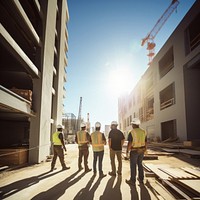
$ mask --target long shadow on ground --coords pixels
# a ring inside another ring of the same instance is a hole
[[[40,193],[36,195],[36,196],[31,199],[34,200],[46,200],[44,199],[52,200],[56,200],[64,194],[66,190],[80,180],[85,174],[86,173],[83,173],[76,177],[76,175],[80,172],[78,171],[76,172],[61,182],[54,186],[48,190]],[[75,177],[77,178],[74,178]]]
[[[17,181],[14,182],[0,188],[0,198],[3,199],[15,194],[16,193],[35,184],[39,183],[42,180],[48,178],[61,172],[61,171],[56,172],[54,173],[50,173],[50,171],[43,173],[37,176],[33,176],[28,178]]]
[[[114,182],[116,177],[111,177],[108,181],[104,191],[103,195],[100,196],[100,200],[107,200],[111,198],[115,200],[122,200],[122,196],[121,189],[120,190],[122,180],[121,176],[118,176],[117,179],[117,181],[114,187],[113,188]]]

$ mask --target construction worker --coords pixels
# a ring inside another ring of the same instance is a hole
[[[143,184],[144,177],[144,173],[143,169],[142,162],[144,155],[145,150],[146,152],[147,143],[147,139],[145,130],[144,130],[139,127],[140,123],[140,120],[136,118],[131,122],[133,129],[129,132],[128,136],[128,140],[127,153],[128,154],[130,150],[130,167],[131,175],[130,180],[126,180],[126,183],[134,186],[136,181],[136,164],[138,167],[138,174],[139,172],[138,180],[140,184]]]
[[[84,163],[85,171],[86,173],[92,170],[93,169],[89,169],[88,164],[88,159],[89,153],[88,146],[91,139],[90,140],[90,136],[89,134],[86,130],[86,123],[82,122],[81,125],[81,131],[79,131],[77,132],[75,140],[78,145],[79,150],[78,167],[79,171],[81,171],[83,169],[82,164],[82,157],[84,157]]]
[[[93,171],[95,176],[97,172],[96,166],[97,160],[98,158],[99,170],[99,177],[102,178],[106,176],[104,173],[103,175],[102,164],[104,153],[104,145],[106,145],[106,140],[104,134],[100,132],[101,127],[101,123],[100,122],[96,122],[95,125],[95,133],[94,131],[91,135],[91,142],[93,150]]]
[[[62,170],[66,170],[71,168],[70,167],[66,167],[64,160],[64,153],[63,148],[66,152],[65,142],[64,144],[64,139],[62,131],[63,131],[63,126],[61,125],[57,125],[57,131],[52,135],[53,149],[54,154],[51,165],[51,171],[55,170],[54,169],[57,158],[58,157],[59,157],[61,165],[62,165]]]
[[[120,130],[117,129],[118,123],[116,121],[112,121],[111,126],[111,131],[109,133],[109,141],[110,155],[111,165],[112,171],[108,173],[110,174],[108,175],[115,176],[116,176],[115,155],[117,156],[118,164],[118,172],[117,170],[118,175],[122,175],[122,148],[124,141],[125,138],[123,134]]]

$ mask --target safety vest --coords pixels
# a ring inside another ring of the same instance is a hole
[[[59,137],[59,134],[62,132],[55,132],[54,134],[53,132],[52,138],[53,144],[56,145],[62,145],[61,141]]]
[[[93,151],[97,152],[105,150],[104,149],[104,145],[103,136],[101,132],[97,131],[96,131],[92,133],[91,136]]]
[[[146,133],[143,129],[137,128],[135,130],[134,128],[131,132],[132,138],[133,139],[132,142],[132,146],[133,148],[137,148],[145,146],[145,143]]]
[[[78,145],[81,146],[89,142],[87,138],[87,132],[85,131],[78,131],[77,133],[77,137]]]

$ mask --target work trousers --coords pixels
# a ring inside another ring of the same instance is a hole
[[[84,164],[85,170],[86,170],[90,169],[88,167],[88,160],[89,152],[88,147],[84,147],[84,148],[79,147],[79,153],[78,164],[78,168],[81,169],[82,167],[82,159],[84,156]]]
[[[140,181],[143,181],[144,179],[144,172],[142,164],[142,161],[144,156],[144,152],[140,152],[140,154],[137,150],[135,151],[131,151],[130,154],[130,164],[131,176],[130,180],[133,182],[136,182],[136,165],[138,166],[138,170],[139,176],[138,176]]]
[[[118,171],[116,172],[121,173],[122,173],[122,154],[121,156],[122,152],[121,150],[117,151],[110,149],[110,157],[111,163],[112,173],[116,173],[115,157],[115,155],[117,156],[118,164]]]
[[[104,153],[104,151],[95,152],[94,150],[93,155],[93,170],[95,174],[97,171],[96,167],[97,161],[98,159],[98,163],[99,173],[102,174],[103,172],[102,168],[102,164]]]
[[[60,162],[62,166],[62,168],[65,168],[66,166],[64,160],[64,153],[63,149],[61,145],[54,145],[53,148],[54,154],[51,165],[51,169],[54,169],[57,158],[58,156],[60,161]]]

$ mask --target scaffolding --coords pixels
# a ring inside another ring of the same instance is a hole
[[[64,114],[63,115],[63,119],[62,121],[65,128],[64,129],[64,134],[65,138],[68,142],[69,143],[73,143],[75,142],[76,128],[76,122],[77,124],[76,116],[72,113],[66,113]]]

